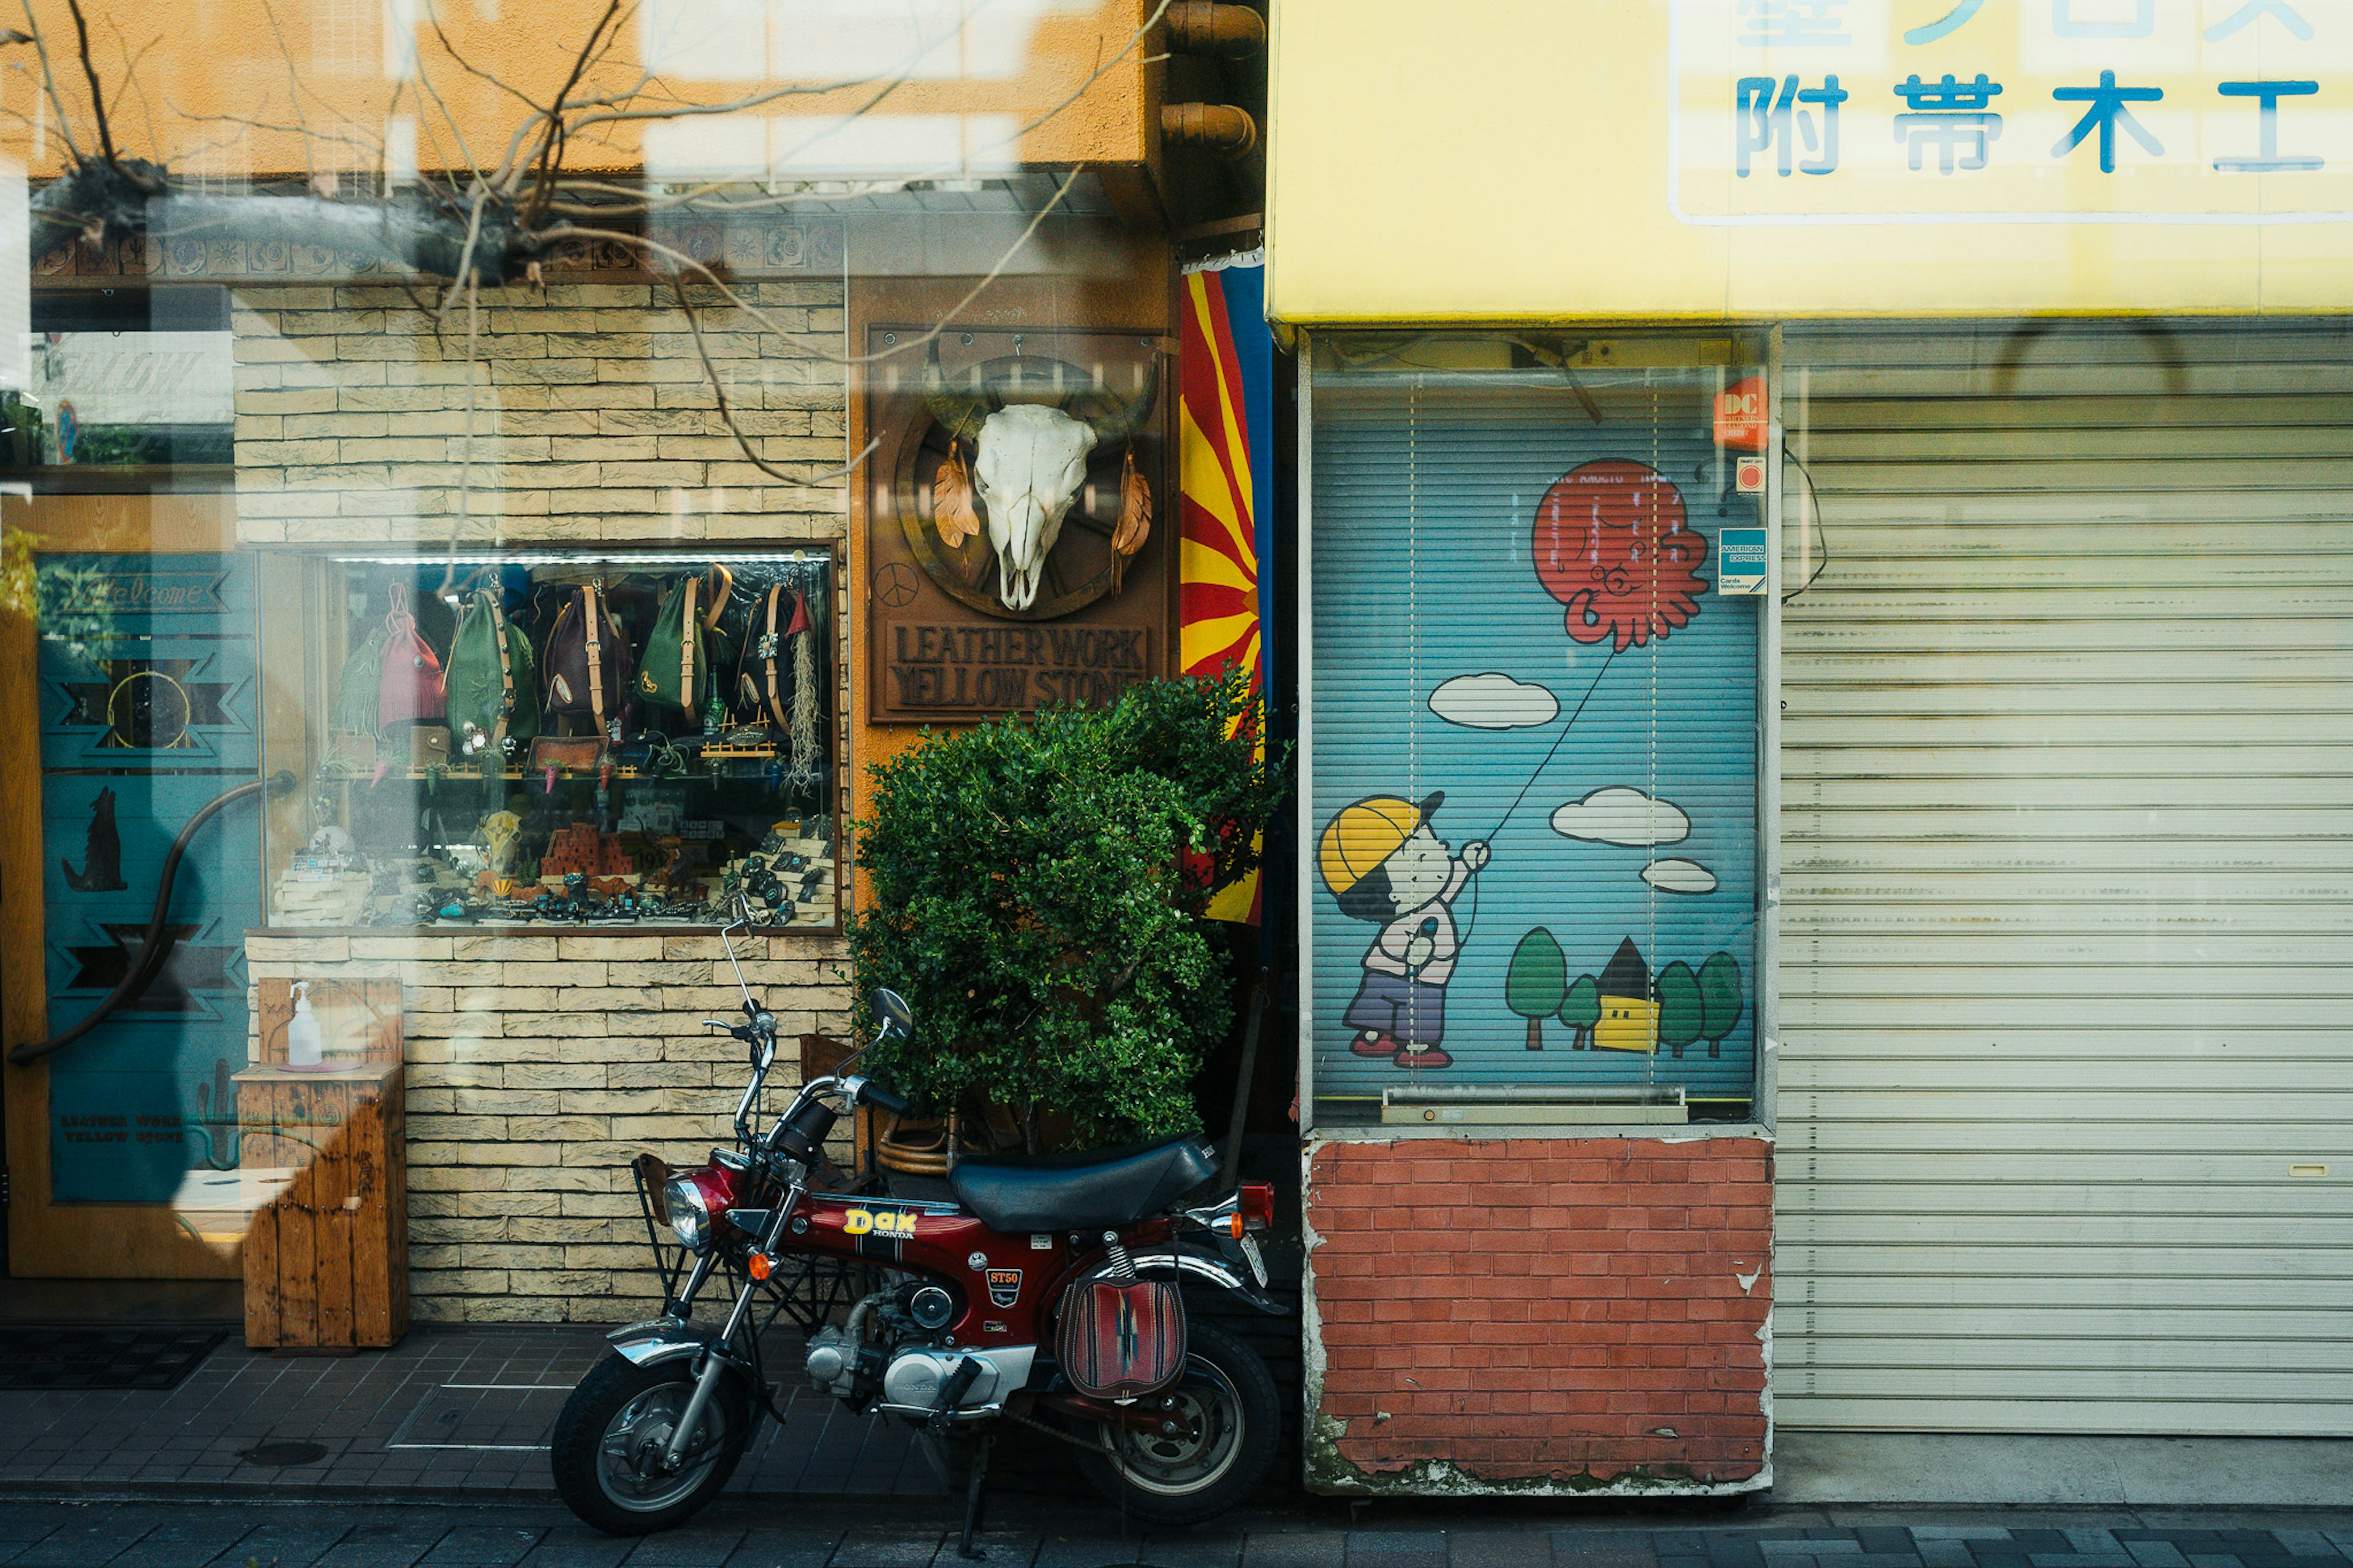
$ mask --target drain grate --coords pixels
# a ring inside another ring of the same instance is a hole
[[[571,1391],[569,1385],[494,1384],[443,1384],[429,1392],[404,1421],[385,1446],[389,1448],[422,1448],[488,1451],[526,1451],[544,1449],[554,1420]]]
[[[165,1390],[175,1388],[228,1334],[214,1330],[0,1326],[0,1391],[58,1391],[91,1389]]]
[[[290,1467],[311,1464],[324,1458],[328,1451],[325,1446],[314,1442],[289,1440],[262,1443],[238,1453],[237,1458],[250,1464],[266,1467]]]

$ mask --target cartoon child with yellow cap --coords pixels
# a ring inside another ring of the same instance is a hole
[[[1442,1048],[1445,992],[1461,948],[1451,906],[1473,876],[1490,861],[1490,848],[1484,842],[1468,842],[1458,860],[1429,825],[1444,795],[1434,793],[1418,804],[1398,797],[1372,796],[1345,806],[1328,822],[1318,845],[1321,876],[1344,914],[1382,926],[1362,961],[1363,978],[1344,1021],[1357,1032],[1350,1049],[1361,1057],[1392,1056],[1399,1068],[1420,1068],[1451,1067],[1452,1059]]]

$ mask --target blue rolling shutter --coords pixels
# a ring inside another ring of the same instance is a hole
[[[1380,1090],[1392,1085],[1683,1086],[1696,1118],[1745,1115],[1753,1089],[1756,1003],[1758,600],[1713,592],[1719,529],[1757,524],[1761,498],[1736,493],[1732,462],[1712,436],[1713,395],[1741,373],[1716,367],[1579,372],[1574,385],[1556,369],[1435,371],[1326,364],[1313,381],[1309,883],[1314,1091],[1324,1121],[1377,1113]],[[1426,825],[1458,863],[1471,844],[1490,844],[1493,860],[1430,908],[1425,848],[1403,849],[1406,888],[1382,887],[1372,868],[1441,791]],[[1707,546],[1687,616],[1672,593],[1680,570],[1639,559],[1677,517]],[[1590,976],[1606,1016],[1566,1024],[1556,1005]],[[1443,926],[1450,918],[1461,951],[1447,974]],[[1377,1019],[1397,1019],[1396,1053],[1384,1047]],[[1619,647],[1615,624],[1641,634]]]

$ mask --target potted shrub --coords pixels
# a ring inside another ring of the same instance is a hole
[[[877,1047],[864,1068],[938,1116],[963,1110],[968,1126],[988,1111],[1022,1151],[1092,1148],[1174,1135],[1198,1127],[1188,1084],[1230,1022],[1230,979],[1200,917],[1211,894],[1257,866],[1260,832],[1282,797],[1282,758],[1260,753],[1263,710],[1246,677],[1233,671],[1220,678],[1138,683],[1106,710],[1053,709],[931,737],[925,744],[872,768],[871,816],[858,824],[858,861],[872,902],[851,928],[851,951],[861,989],[889,985],[909,999],[918,1022],[913,1037]]]

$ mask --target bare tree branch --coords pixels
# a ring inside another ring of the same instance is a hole
[[[551,103],[547,117],[548,130],[541,143],[533,194],[524,211],[526,226],[533,225],[543,215],[561,158],[561,151],[566,127],[563,117],[567,96],[591,65],[592,58],[597,55],[604,32],[622,9],[621,0],[607,0],[607,8],[596,23],[565,82]]]
[[[29,33],[40,61],[46,95],[58,115],[58,132],[75,164],[82,163],[84,156],[71,132],[71,116],[60,95],[43,34],[32,13],[30,0],[21,0]]]
[[[445,54],[465,72],[513,97],[526,108],[540,113],[548,112],[544,107],[498,76],[475,66],[460,54],[441,26],[432,0],[426,0],[425,11],[427,22]],[[417,73],[420,78],[426,74],[421,68]]]
[[[736,419],[721,376],[710,354],[696,314],[688,298],[681,272],[674,271],[670,275],[681,309],[685,317],[723,422],[745,458],[766,475],[805,489],[851,474],[881,443],[879,436],[839,468],[815,476],[795,476],[779,469],[760,455]]]
[[[93,61],[86,21],[79,0],[66,0],[77,31],[79,58],[90,89],[93,117],[103,156],[109,163],[119,163],[119,158],[112,138],[103,94]]]
[[[132,52],[121,26],[109,17],[107,23],[114,34],[124,60],[124,74],[127,87],[138,96],[150,145],[160,146],[153,112],[153,106],[137,73],[140,62],[161,40],[161,35],[152,38],[135,53]]]
[[[927,346],[945,331],[1001,275],[1046,219],[1061,203],[1086,168],[1075,164],[1054,193],[987,273],[925,333],[906,342],[867,354],[832,355],[807,344],[812,356],[845,366],[877,363]],[[581,227],[566,224],[546,232],[550,240],[566,237],[601,238],[631,246],[671,263],[674,268],[696,270],[732,304],[771,331],[790,337],[795,333],[738,294],[714,268],[688,254],[644,237],[617,230]]]

